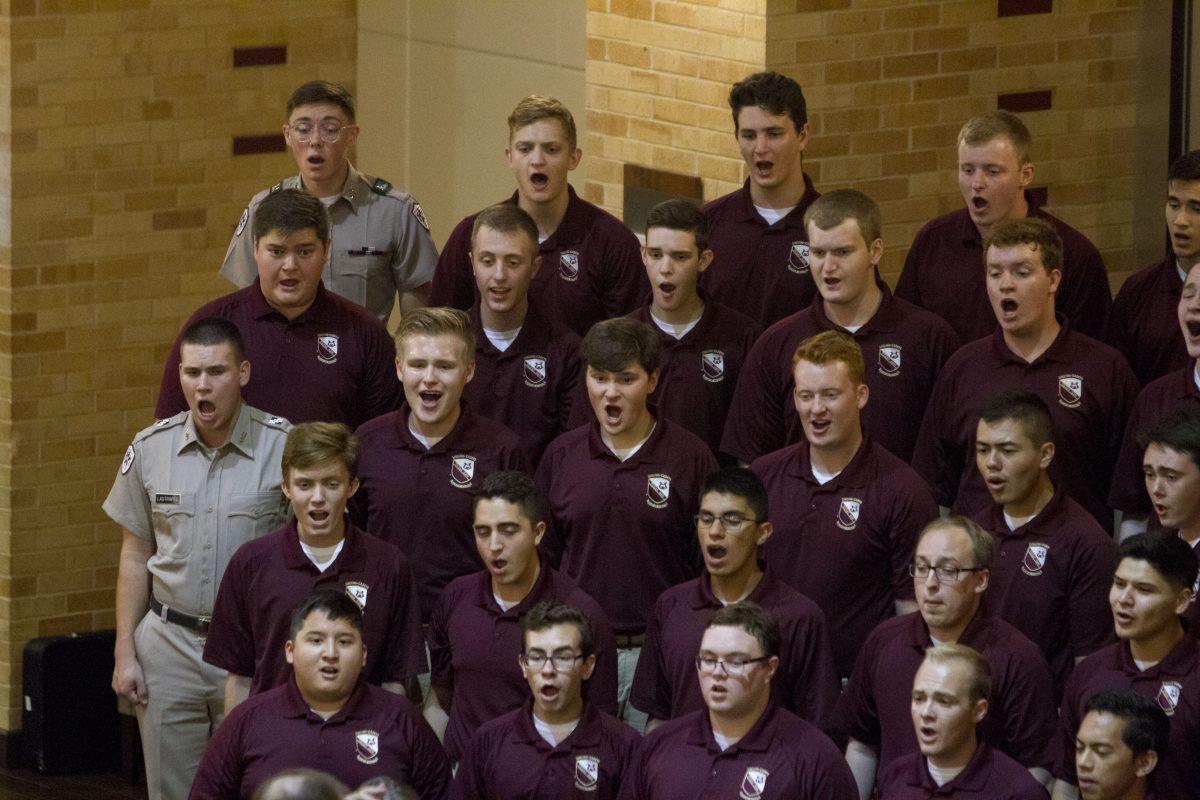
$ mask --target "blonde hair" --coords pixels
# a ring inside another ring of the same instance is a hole
[[[1032,144],[1032,138],[1028,129],[1017,115],[1005,110],[997,110],[984,113],[968,120],[960,130],[957,143],[972,146],[983,145],[999,137],[1007,138],[1014,147],[1020,166],[1030,162],[1030,151]]]
[[[923,663],[944,665],[955,661],[966,664],[970,670],[970,679],[968,685],[968,692],[971,703],[983,699],[989,699],[991,694],[991,672],[989,663],[980,653],[968,646],[956,643],[934,645],[926,650]]]
[[[396,350],[398,355],[403,356],[405,341],[412,336],[423,335],[429,336],[450,335],[457,337],[462,342],[464,361],[472,361],[475,347],[475,336],[466,313],[457,309],[442,307],[417,308],[404,313],[394,336]]]
[[[851,337],[838,331],[829,330],[803,340],[793,354],[792,363],[793,370],[800,361],[806,361],[819,366],[834,362],[841,362],[846,365],[851,379],[856,385],[864,383],[865,365],[860,345]]]
[[[574,118],[570,111],[557,99],[536,94],[527,96],[521,100],[509,115],[508,122],[510,141],[518,130],[543,119],[555,119],[560,122],[569,147],[573,150],[577,145],[577,133]]]

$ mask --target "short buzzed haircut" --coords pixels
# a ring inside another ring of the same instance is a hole
[[[1185,407],[1170,414],[1156,423],[1147,430],[1140,432],[1137,437],[1138,446],[1144,451],[1150,444],[1156,444],[1189,456],[1193,463],[1200,467],[1200,413],[1196,409]]]
[[[192,323],[185,328],[180,337],[180,348],[186,345],[213,346],[227,344],[231,347],[236,361],[240,364],[245,358],[245,350],[242,336],[236,324],[224,318],[216,317],[204,317]]]
[[[676,198],[657,203],[648,213],[645,226],[647,232],[653,228],[662,228],[670,230],[692,233],[697,251],[702,252],[707,249],[709,237],[709,226],[707,218],[695,203],[687,200]]]
[[[309,616],[318,611],[323,613],[331,621],[347,620],[361,635],[364,628],[364,620],[362,608],[346,592],[332,589],[324,589],[312,593],[303,599],[292,612],[289,639],[294,641]]]
[[[1054,442],[1054,433],[1053,422],[1049,408],[1039,396],[1025,389],[1006,389],[997,392],[986,398],[980,410],[980,420],[991,425],[1007,420],[1016,421],[1020,426],[1022,431],[1037,448],[1048,442]]]
[[[337,462],[345,467],[351,479],[356,478],[359,452],[358,440],[347,426],[341,423],[319,422],[309,422],[296,425],[288,434],[281,461],[281,469],[285,483],[289,480],[290,471],[311,469]]]
[[[725,467],[709,475],[705,480],[699,493],[701,499],[711,493],[720,494],[742,498],[758,522],[768,521],[769,500],[767,491],[761,479],[751,469],[740,467]]]
[[[1153,750],[1162,760],[1168,752],[1170,733],[1170,719],[1160,706],[1151,699],[1130,691],[1105,691],[1092,696],[1085,704],[1084,713],[1107,713],[1124,721],[1122,740],[1135,757]]]
[[[1200,181],[1200,150],[1192,150],[1181,155],[1171,163],[1168,173],[1168,182],[1177,181],[1185,182]]]
[[[779,655],[781,635],[778,623],[773,614],[761,606],[751,601],[743,600],[723,607],[714,612],[704,630],[716,627],[732,627],[739,628],[753,637],[759,645],[763,656],[768,658]]]
[[[277,774],[260,785],[253,795],[253,800],[341,800],[350,790],[328,773],[308,768],[291,768]]]
[[[918,538],[918,544],[932,531],[940,529],[956,529],[962,531],[968,538],[974,564],[970,565],[979,568],[990,568],[994,558],[995,542],[993,535],[984,529],[976,522],[966,517],[957,515],[952,515],[944,518],[936,518],[925,525]]]
[[[462,342],[464,364],[473,361],[476,342],[474,332],[467,314],[459,309],[443,307],[428,307],[414,309],[403,314],[394,337],[397,354],[403,357],[405,343],[409,337],[421,335],[430,336],[449,335],[457,337]]]
[[[319,199],[300,189],[281,189],[268,194],[255,209],[252,233],[255,245],[266,234],[276,231],[286,234],[311,229],[320,241],[328,243],[330,237],[330,221],[326,207]]]
[[[957,643],[947,643],[929,647],[925,652],[923,663],[942,664],[957,662],[967,665],[970,671],[970,678],[967,689],[970,701],[974,703],[981,699],[987,700],[991,698],[992,682],[990,665],[984,656],[971,647]]]
[[[865,364],[861,348],[853,338],[842,332],[830,330],[817,334],[802,341],[794,352],[792,360],[793,372],[801,360],[820,366],[835,362],[840,362],[846,365],[851,379],[856,385],[864,382]]]
[[[554,600],[546,600],[539,603],[522,618],[521,623],[524,633],[539,632],[558,625],[574,625],[579,633],[581,655],[585,658],[595,653],[594,638],[590,623],[585,615],[576,607]]]
[[[296,89],[290,96],[286,104],[286,111],[289,118],[294,110],[299,106],[315,104],[328,104],[335,105],[343,111],[352,124],[355,120],[355,103],[353,95],[343,86],[339,84],[321,80],[314,80],[306,83]]]
[[[1007,138],[1013,146],[1020,165],[1024,165],[1030,162],[1030,152],[1032,144],[1032,137],[1027,127],[1016,114],[1003,110],[996,110],[981,114],[968,120],[960,130],[957,143],[972,146],[983,145],[999,137]]]
[[[772,115],[778,116],[787,115],[792,121],[796,131],[800,132],[807,122],[806,100],[800,85],[793,79],[773,71],[763,71],[751,75],[733,85],[728,100],[731,109],[736,133],[738,127],[740,110],[748,106],[754,106],[762,108]]]
[[[882,223],[879,206],[872,198],[855,189],[839,189],[819,196],[805,212],[803,221],[806,232],[811,224],[824,232],[841,224],[848,219],[852,219],[857,223],[864,241],[868,247],[875,241],[881,238]]]
[[[474,511],[482,500],[500,499],[518,506],[532,526],[543,520],[539,493],[535,483],[529,475],[518,470],[502,470],[488,475],[474,496],[472,506]]]
[[[589,330],[580,344],[580,355],[587,366],[595,370],[609,372],[620,372],[635,363],[648,373],[652,373],[659,368],[661,361],[661,344],[658,334],[647,324],[628,317],[619,317],[595,323]]]
[[[1120,544],[1117,554],[1118,568],[1123,559],[1144,560],[1165,580],[1176,589],[1193,589],[1197,576],[1197,562],[1190,546],[1175,533],[1166,531],[1152,531],[1130,537]]]
[[[527,212],[514,203],[502,202],[486,208],[477,214],[472,225],[470,240],[472,252],[474,252],[477,234],[480,228],[485,226],[492,230],[505,234],[523,233],[534,258],[538,255],[539,245],[539,233],[536,224]]]
[[[993,247],[1002,248],[1027,245],[1039,253],[1041,262],[1047,274],[1054,270],[1063,270],[1063,245],[1060,235],[1052,225],[1044,220],[1034,217],[1017,219],[1006,219],[995,224],[983,246],[984,262],[986,266],[989,249]]]
[[[520,101],[510,114],[508,118],[509,137],[510,143],[520,129],[544,119],[555,119],[559,121],[568,145],[573,151],[577,145],[577,133],[574,117],[564,104],[555,98],[534,94],[527,96]]]

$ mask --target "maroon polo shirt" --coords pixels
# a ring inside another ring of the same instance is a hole
[[[631,705],[655,719],[666,720],[706,708],[694,667],[703,634],[713,613],[724,606],[711,591],[711,577],[706,571],[698,578],[665,591],[655,604],[632,686]],[[824,614],[813,601],[767,573],[747,598],[771,612],[780,626],[780,665],[771,686],[774,701],[829,733],[833,731],[833,714],[840,689]]]
[[[458,421],[448,435],[428,450],[409,432],[406,408],[373,419],[355,431],[359,439],[359,489],[349,505],[356,521],[370,533],[399,547],[411,562],[418,593],[422,619],[426,621],[439,593],[453,578],[477,571],[482,566],[473,541],[473,496],[487,476],[499,470],[529,470],[518,436],[502,425],[477,414],[464,404]]]
[[[980,609],[957,641],[980,652],[988,662],[992,673],[992,690],[988,714],[978,728],[981,738],[1027,767],[1050,769],[1054,761],[1056,718],[1051,674],[1037,647],[1014,627]],[[882,769],[901,756],[919,751],[911,715],[912,685],[927,648],[933,644],[922,616],[916,612],[885,621],[870,634],[860,651],[853,674],[841,698],[838,714],[848,736],[880,750],[879,764]]]
[[[1131,691],[1153,700],[1168,714],[1170,721],[1170,737],[1165,762],[1161,759],[1151,778],[1157,796],[1173,798],[1200,798],[1200,763],[1196,748],[1200,738],[1200,641],[1194,635],[1185,635],[1160,663],[1145,670],[1139,670],[1133,659],[1128,643],[1119,641],[1088,657],[1076,667],[1067,685],[1060,711],[1061,748],[1054,777],[1077,784],[1074,757],[1075,735],[1083,718],[1085,704],[1094,695],[1107,691]]]
[[[1047,800],[1049,794],[1027,769],[1002,752],[980,743],[963,771],[951,781],[939,787],[930,774],[926,758],[917,752],[898,758],[880,772],[877,784],[877,793],[880,800],[933,800],[937,798],[952,798],[956,800]]]
[[[1049,504],[1032,520],[1012,531],[1008,528],[1001,505],[993,504],[975,514],[973,519],[996,537],[996,546],[987,593],[989,607],[1037,645],[1051,669],[1057,692],[1061,690],[1076,660],[1109,645],[1114,639],[1108,595],[1115,567],[1115,543],[1087,511],[1060,490],[1054,494]]]
[[[521,441],[529,464],[536,465],[545,448],[553,438],[568,429],[572,407],[582,382],[579,352],[580,338],[569,329],[549,322],[530,307],[519,334],[505,351],[498,350],[485,336],[477,307],[470,312],[476,338],[474,378],[464,388],[463,399],[481,415],[500,423],[516,433]]]
[[[699,558],[693,523],[702,483],[718,466],[704,442],[678,424],[659,418],[648,440],[626,462],[619,461],[602,441],[597,421],[555,438],[544,454],[535,477],[547,512],[547,531],[541,546],[546,556],[601,605],[619,635],[642,634],[654,601],[664,590],[699,574]]]
[[[411,786],[423,800],[439,800],[449,795],[451,768],[435,734],[416,707],[405,698],[361,681],[344,706],[327,721],[309,709],[292,679],[286,683],[239,704],[217,728],[209,742],[194,779],[189,798],[200,800],[252,797],[257,787],[283,770],[302,767],[324,771],[351,788],[380,775],[387,775],[399,784]]]
[[[896,287],[896,295],[945,318],[966,343],[994,332],[998,327],[986,290],[983,241],[966,207],[928,222],[917,234],[908,253]],[[1081,332],[1098,338],[1104,334],[1106,321],[1112,302],[1105,265],[1097,249],[1085,236],[1064,222],[1034,205],[1026,192],[1026,200],[1030,202],[1028,216],[1042,219],[1055,227],[1063,242],[1063,276],[1056,298],[1056,308]]]
[[[667,722],[642,739],[628,765],[620,796],[621,800],[687,800],[747,797],[756,800],[858,800],[857,786],[842,754],[819,729],[784,709],[771,705],[745,736],[722,752],[714,739],[707,711],[697,711]]]
[[[367,662],[362,675],[369,683],[399,682],[427,671],[415,589],[408,562],[397,548],[358,530],[348,523],[343,549],[325,571],[320,573],[300,547],[294,516],[284,529],[245,544],[233,555],[218,592],[204,654],[205,661],[240,676],[252,676],[251,694],[268,690],[291,680],[292,668],[285,660],[284,645],[290,638],[291,613],[309,594],[322,589],[343,590],[362,606],[364,614],[363,641],[367,648]]]
[[[1127,278],[1116,295],[1107,323],[1106,341],[1125,355],[1143,386],[1168,373],[1191,365],[1193,360],[1188,356],[1176,314],[1183,284],[1174,255],[1144,268]]]
[[[837,676],[849,676],[860,645],[875,626],[895,614],[894,600],[911,600],[915,595],[908,569],[920,530],[939,513],[926,484],[910,467],[865,437],[853,459],[840,474],[822,486],[813,478],[808,442],[791,445],[754,461],[750,467],[767,486],[774,533],[760,551],[773,574],[816,602],[825,615],[831,632]]]
[[[657,386],[649,401],[662,416],[684,427],[702,439],[715,454],[719,446],[728,411],[748,353],[762,327],[749,317],[713,302],[706,302],[703,314],[695,327],[679,340],[663,331],[652,321],[648,304],[629,316],[649,325],[658,335],[662,348],[662,357]],[[592,411],[590,403],[579,409],[590,418]],[[580,425],[588,419],[579,419]]]
[[[861,417],[864,429],[878,443],[905,462],[910,461],[924,411],[941,368],[960,343],[948,322],[897,297],[880,281],[883,297],[876,314],[853,334],[830,321],[825,312],[822,298],[818,295],[807,308],[774,324],[754,344],[735,392],[720,449],[745,463],[799,440],[804,436],[793,401],[794,379],[791,358],[802,340],[831,329],[852,336],[863,350],[870,397]]]
[[[709,247],[714,253],[714,260],[700,278],[700,285],[708,297],[768,326],[810,303],[817,291],[810,271],[807,235],[803,222],[804,212],[820,195],[815,189],[809,176],[804,174],[805,192],[796,207],[771,226],[757,212],[751,196],[749,178],[740,189],[709,202],[702,208],[710,227]]]
[[[204,317],[215,316],[229,320],[239,327],[252,368],[250,382],[241,390],[246,403],[296,423],[312,421],[342,422],[352,428],[400,406],[404,395],[396,374],[394,344],[383,323],[366,309],[319,286],[312,306],[291,322],[266,303],[257,279],[249,286],[204,305],[190,317],[183,328]],[[179,380],[179,343],[177,339],[165,365],[155,415],[162,420],[188,408]]]
[[[1194,361],[1184,367],[1154,380],[1137,395],[1128,418],[1119,452],[1114,467],[1108,501],[1111,506],[1131,515],[1150,514],[1152,524],[1156,522],[1145,486],[1143,467],[1144,450],[1137,445],[1137,437],[1173,413],[1186,407],[1200,409],[1200,390],[1196,383],[1196,367]]]
[[[648,299],[649,291],[637,238],[620,220],[596,206],[578,197],[574,189],[568,186],[569,200],[565,215],[554,233],[539,246],[542,264],[529,289],[530,300],[551,320],[583,336],[594,323],[631,312]],[[463,219],[454,229],[441,252],[431,287],[430,304],[468,309],[477,304],[478,296],[470,258],[470,235],[476,214]],[[516,192],[505,202],[516,203],[518,196]]]
[[[577,726],[570,736],[553,747],[537,733],[532,716],[532,700],[522,706],[486,723],[475,732],[460,760],[452,792],[454,800],[616,800],[625,768],[640,738],[631,727],[586,702]]]
[[[582,611],[591,624],[597,661],[594,672],[584,687],[584,697],[607,713],[617,714],[617,654],[612,628],[598,604],[566,577],[545,564],[526,598],[508,611],[502,611],[494,598],[490,572],[484,571],[454,579],[443,591],[431,615],[427,635],[431,664],[431,684],[453,691],[444,744],[453,761],[463,754],[470,736],[483,723],[516,708],[530,698],[530,689],[517,661],[524,643],[521,619],[543,600],[558,600]]]
[[[1136,379],[1123,356],[1107,345],[1074,331],[1066,323],[1048,349],[1031,364],[1009,350],[1000,331],[966,345],[951,357],[939,377],[925,415],[912,462],[915,469],[930,482],[940,504],[968,514],[993,503],[975,464],[974,444],[981,404],[991,395],[1003,389],[1024,388],[1039,396],[1048,405],[1056,434],[1056,454],[1049,470],[1054,483],[1088,510],[1106,530],[1112,527],[1112,515],[1105,502],[1105,492],[1111,480],[1113,466],[1137,388]]]

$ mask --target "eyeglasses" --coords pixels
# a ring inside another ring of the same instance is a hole
[[[725,672],[730,675],[740,675],[744,674],[748,666],[755,663],[768,661],[770,657],[766,656],[752,658],[736,655],[725,658],[708,655],[700,655],[695,660],[696,667],[699,672],[707,674],[714,674],[719,666],[723,667]]]
[[[727,512],[720,515],[716,515],[709,512],[701,512],[694,516],[695,524],[701,528],[710,528],[714,523],[719,522],[722,529],[730,533],[738,533],[749,524],[758,523],[756,519],[746,517],[736,512]]]
[[[569,654],[559,653],[552,656],[539,652],[521,654],[520,659],[523,666],[534,671],[541,671],[548,660],[553,664],[555,672],[568,672],[574,669],[577,662],[585,657],[581,654]]]
[[[339,141],[343,130],[354,127],[354,124],[342,125],[327,125],[315,126],[309,123],[300,123],[287,125],[288,129],[300,144],[306,144],[310,142],[314,134],[318,134],[324,143],[333,144]]]
[[[963,567],[947,564],[943,564],[936,567],[926,563],[909,564],[908,571],[911,576],[920,580],[927,580],[931,572],[935,574],[939,583],[950,583],[959,581],[964,573],[983,571],[984,567]]]

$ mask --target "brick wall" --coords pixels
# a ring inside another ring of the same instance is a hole
[[[5,204],[0,227],[0,730],[20,728],[20,654],[29,638],[111,626],[119,531],[99,510],[132,433],[151,422],[163,357],[184,318],[202,302],[233,288],[215,274],[247,198],[295,169],[288,154],[232,156],[232,136],[278,134],[285,98],[293,87],[314,76],[353,83],[355,72],[356,3],[352,0],[282,0],[207,4],[128,0],[9,0],[0,35],[7,69],[0,90],[0,183]],[[233,47],[287,44],[285,65],[233,68]],[[7,186],[11,141],[11,193]]]
[[[625,161],[703,176],[706,199],[732,189],[745,176],[732,134],[725,98],[731,82],[765,65],[798,79],[808,98],[812,137],[805,166],[821,190],[855,185],[881,202],[885,223],[885,275],[894,283],[913,235],[928,218],[961,207],[955,177],[957,130],[970,115],[997,107],[997,95],[1050,90],[1051,109],[1021,114],[1034,135],[1035,185],[1048,188],[1049,209],[1086,233],[1101,250],[1116,283],[1131,266],[1138,5],[1132,0],[1057,0],[1051,13],[997,19],[997,2],[962,0],[881,3],[873,0],[697,0],[589,0],[588,81],[589,147],[602,153],[604,168],[591,175],[589,197],[617,212],[621,206],[620,165]]]
[[[666,0],[588,0],[587,37],[587,133],[582,147],[590,165],[584,196],[621,216],[623,163],[633,163],[702,178],[706,199],[734,189],[744,178],[726,99],[730,83],[763,68],[767,49],[765,0],[711,0],[707,2],[670,2]]]

